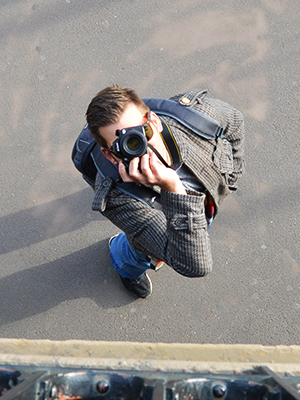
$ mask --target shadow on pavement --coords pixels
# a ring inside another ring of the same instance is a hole
[[[132,302],[136,299],[125,292],[117,275],[111,266],[107,246],[107,241],[103,241],[55,261],[15,273],[1,279],[0,284],[1,301],[0,320],[0,326],[30,317],[51,309],[66,301],[81,298],[89,298],[94,300],[100,308],[107,309],[121,307]]]
[[[0,232],[1,237],[0,250],[0,254],[8,253],[43,241],[64,234],[74,231],[84,226],[91,221],[104,218],[100,213],[92,212],[91,208],[92,198],[92,189],[88,188],[83,190],[62,198],[6,216],[0,219]]]

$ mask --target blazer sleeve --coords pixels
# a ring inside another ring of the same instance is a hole
[[[161,198],[162,210],[156,210],[114,188],[111,178],[103,178],[98,174],[96,185],[96,193],[92,207],[93,210],[98,210],[115,225],[125,232],[130,244],[137,250],[163,261],[177,272],[188,277],[199,277],[207,275],[212,270],[212,261],[210,243],[204,209],[205,194],[201,193],[183,195],[162,191]]]

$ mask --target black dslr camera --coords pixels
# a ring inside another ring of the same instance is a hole
[[[112,151],[117,157],[122,159],[124,165],[128,173],[129,164],[132,159],[136,157],[141,157],[147,153],[147,139],[145,131],[144,126],[138,126],[136,127],[128,128],[126,129],[116,130],[116,135],[119,137],[112,143]]]

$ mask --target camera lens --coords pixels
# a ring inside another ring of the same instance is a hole
[[[139,148],[140,144],[139,140],[136,139],[138,138],[133,138],[135,137],[131,138],[130,139],[127,143],[128,148],[133,151],[137,150]]]
[[[147,152],[147,140],[144,134],[141,133],[136,130],[129,130],[125,135],[120,138],[120,146],[122,153],[123,157],[126,157],[131,159],[135,157],[140,157]]]

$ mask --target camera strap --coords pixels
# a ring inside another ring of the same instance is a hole
[[[177,164],[181,162],[181,156],[177,144],[169,127],[164,121],[160,121],[162,122],[163,130],[160,134],[163,141],[168,152],[170,156],[171,161],[171,165]],[[160,154],[152,145],[148,143],[148,145],[158,158],[165,166],[169,168],[170,167]]]
[[[167,123],[162,120],[161,122],[162,122],[163,129],[161,133],[161,136],[166,147],[169,153],[171,160],[171,165],[180,163],[182,161],[181,157],[180,152],[175,139],[172,133],[170,128],[167,124]]]

